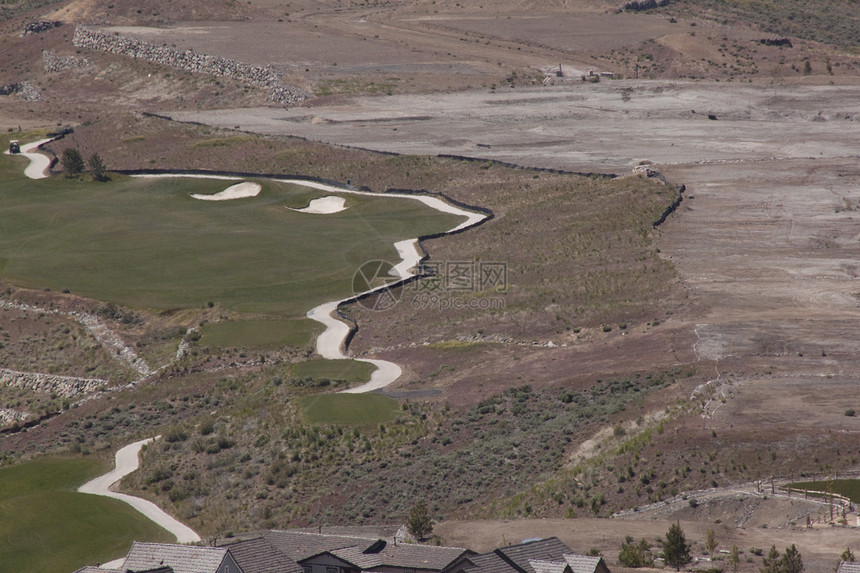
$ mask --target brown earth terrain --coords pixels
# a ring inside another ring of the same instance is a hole
[[[501,312],[414,304],[419,293],[403,289],[401,304],[384,313],[349,307],[360,328],[350,348],[354,354],[393,360],[405,373],[388,393],[421,402],[397,451],[419,452],[444,436],[462,451],[476,450],[496,421],[461,435],[443,420],[449,410],[471,416],[501,392],[528,384],[544,392],[585,391],[599,383],[673,371],[672,383],[618,409],[579,423],[560,461],[506,489],[480,497],[480,504],[440,505],[444,517],[520,519],[440,522],[435,531],[448,543],[480,550],[525,538],[558,535],[578,552],[599,548],[616,571],[619,545],[625,534],[654,541],[678,518],[701,557],[706,530],[715,529],[722,550],[736,544],[745,552],[740,571],[757,571],[762,562],[749,548],[797,544],[809,571],[828,571],[857,537],[857,528],[805,523],[806,514],[820,519],[830,508],[752,490],[751,482],[854,474],[858,468],[858,418],[845,413],[860,408],[857,317],[858,311],[857,152],[857,60],[850,47],[792,35],[792,47],[760,43],[783,29],[771,21],[736,21],[739,13],[673,10],[632,14],[604,2],[500,2],[491,7],[445,0],[398,3],[292,2],[210,3],[104,2],[76,0],[22,13],[2,23],[0,84],[28,80],[42,89],[40,102],[0,95],[0,125],[11,130],[74,124],[75,133],[51,148],[100,149],[110,168],[192,168],[315,175],[373,189],[426,188],[494,211],[495,218],[477,230],[425,242],[432,262],[503,261],[512,275]],[[29,432],[1,438],[4,452],[33,454],[70,431],[70,416],[96,418],[140,400],[148,406],[122,413],[154,428],[209,411],[199,396],[225,387],[205,379],[206,369],[239,373],[253,386],[255,367],[237,349],[232,355],[171,372],[172,388],[158,383],[112,401],[94,400]],[[279,68],[286,82],[314,95],[301,106],[273,107],[261,88],[71,46],[72,27],[81,22],[149,41]],[[37,367],[23,357],[31,346],[78,327],[64,319],[47,326],[19,311],[4,313],[4,329],[17,337],[0,366],[21,370]],[[673,199],[673,188],[629,174],[643,163],[686,191],[678,209],[655,230],[651,224]],[[42,70],[41,49],[91,61],[87,66],[53,73]],[[66,358],[47,353],[56,369],[80,376],[74,352],[99,352],[85,334]],[[62,27],[21,37],[24,20],[62,19]],[[107,450],[121,430],[110,428],[90,442],[93,451]],[[146,334],[152,338],[182,321],[161,315]],[[40,409],[52,399],[17,393],[16,403]],[[200,151],[194,144],[215,138],[234,142]],[[281,527],[308,517],[276,514]],[[622,176],[612,180],[549,171]],[[306,503],[316,509],[337,498],[322,497]],[[589,69],[614,73],[585,82]],[[150,490],[144,494],[166,504],[168,495]],[[528,443],[521,449],[539,453],[540,443]],[[684,492],[702,501],[693,508]]]

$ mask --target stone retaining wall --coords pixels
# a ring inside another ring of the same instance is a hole
[[[65,398],[69,398],[97,390],[106,385],[106,381],[101,379],[93,379],[72,377],[41,373],[22,372],[6,369],[0,369],[0,385],[32,390],[50,394],[54,393]]]
[[[92,66],[92,62],[89,58],[85,58],[74,56],[59,56],[50,50],[42,50],[42,56],[44,69],[46,73],[55,73],[70,69],[77,69],[88,68]]]
[[[192,50],[182,50],[165,46],[159,46],[146,41],[109,33],[85,26],[77,26],[74,34],[73,43],[76,47],[93,49],[149,61],[189,71],[231,78],[269,89],[269,100],[286,105],[298,103],[310,97],[305,93],[282,83],[280,74],[271,66],[261,67],[213,55],[198,53]]]

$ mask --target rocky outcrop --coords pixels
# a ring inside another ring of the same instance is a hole
[[[82,69],[91,67],[93,63],[91,59],[74,56],[59,56],[50,50],[43,50],[42,55],[44,69],[46,73],[55,73],[64,71],[70,69]]]
[[[309,95],[302,91],[283,84],[280,74],[271,66],[261,67],[214,55],[198,53],[192,50],[181,50],[171,47],[155,45],[149,42],[99,30],[84,26],[78,26],[75,31],[73,42],[76,47],[93,49],[149,61],[188,71],[230,78],[269,89],[269,100],[286,105],[295,104],[307,99]]]
[[[64,23],[60,21],[36,21],[25,24],[22,36],[39,33],[61,26]]]
[[[39,88],[27,81],[10,84],[0,85],[0,95],[8,95],[19,94],[21,98],[28,102],[35,101],[39,101],[41,98],[41,92]]]

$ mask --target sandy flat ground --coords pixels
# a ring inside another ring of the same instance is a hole
[[[297,135],[314,140],[390,152],[422,154],[451,154],[500,160],[533,167],[545,167],[584,172],[625,172],[644,159],[666,166],[722,162],[747,162],[776,158],[827,158],[855,156],[860,104],[852,87],[735,84],[620,80],[530,88],[502,88],[461,93],[399,96],[358,97],[339,105],[287,109],[269,108],[233,109],[165,113],[178,120],[199,122],[261,133]]]

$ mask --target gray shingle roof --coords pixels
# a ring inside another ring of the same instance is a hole
[[[389,566],[440,571],[468,552],[464,549],[457,548],[387,542],[378,538],[344,535],[321,534],[304,531],[273,530],[264,533],[265,540],[291,560],[299,562],[327,552],[364,570],[368,570],[385,565]]]
[[[361,545],[332,549],[322,553],[328,553],[351,564],[356,568],[365,571],[370,571],[383,566],[424,570],[441,571],[468,552],[461,548],[442,547],[412,544],[405,544],[383,543],[381,548]],[[311,561],[317,554],[307,557],[304,561]]]
[[[842,561],[837,569],[837,573],[860,573],[860,562],[850,562]]]
[[[436,570],[440,571],[468,552],[467,550],[460,548],[434,546],[414,544],[388,544],[383,550],[378,553],[382,564],[397,567]]]
[[[275,548],[269,541],[263,538],[257,538],[238,542],[225,546],[244,573],[301,573],[302,569],[296,562],[289,559],[280,551]]]
[[[471,572],[490,573],[520,573],[516,568],[495,552],[472,556],[467,559],[475,566],[471,567],[465,567],[464,569]]]
[[[209,547],[168,544],[134,542],[122,567],[122,571],[147,571],[167,566],[173,569],[174,573],[215,573],[227,554],[227,549],[222,547]]]
[[[556,537],[549,538],[538,540],[496,549],[496,553],[520,570],[526,573],[537,573],[528,561],[533,560],[565,562],[564,555],[574,552]]]
[[[530,560],[529,563],[533,570],[537,573],[566,573],[564,572],[570,573],[568,562],[537,560]]]
[[[566,554],[564,557],[566,562],[569,564],[573,573],[594,573],[596,570],[602,558],[598,556],[589,556],[574,554]]]
[[[378,538],[338,535],[331,535],[297,531],[277,530],[269,530],[262,535],[271,545],[295,562],[329,551],[351,547],[359,547],[363,551],[378,541]]]

